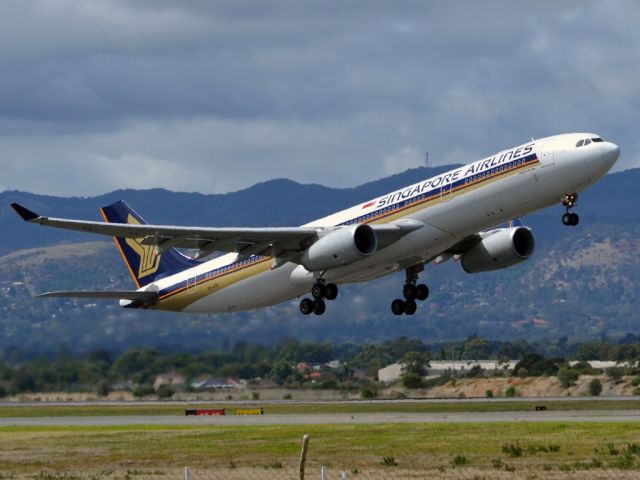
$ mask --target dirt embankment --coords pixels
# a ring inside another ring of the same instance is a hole
[[[564,388],[556,377],[528,377],[524,378],[512,377],[460,379],[430,389],[413,391],[413,396],[417,395],[431,398],[474,397],[487,397],[489,390],[494,397],[505,397],[508,389],[514,387],[516,396],[529,397],[589,396],[589,384],[595,378],[599,379],[603,387],[600,396],[631,396],[634,388],[631,384],[632,377],[625,377],[616,383],[605,375],[581,375],[573,387]],[[397,389],[391,388],[384,392],[390,396],[396,395],[407,392],[403,389]]]
[[[456,398],[461,397],[470,398],[487,397],[490,390],[493,397],[505,397],[507,390],[513,387],[516,397],[533,397],[589,396],[589,383],[595,378],[599,379],[603,387],[600,396],[631,396],[635,388],[631,382],[634,377],[623,377],[618,383],[603,375],[592,376],[583,374],[574,386],[564,389],[556,377],[532,377],[522,378],[512,377],[457,379],[446,384],[428,389],[409,390],[397,386],[385,388],[379,392],[378,399],[410,397],[443,398]],[[219,402],[245,400],[276,400],[289,399],[301,401],[320,401],[353,400],[361,399],[361,391],[297,389],[293,390],[278,388],[247,388],[240,390],[193,392],[178,392],[169,400],[205,402]],[[68,393],[62,392],[27,394],[5,399],[11,401],[91,401],[96,400],[127,401],[136,400],[130,392],[124,391],[111,392],[107,397],[98,398],[94,393]],[[155,399],[154,395],[147,399]]]

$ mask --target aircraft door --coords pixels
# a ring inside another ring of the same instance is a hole
[[[553,166],[555,163],[554,153],[556,148],[556,140],[545,140],[541,147],[540,159],[542,168]]]

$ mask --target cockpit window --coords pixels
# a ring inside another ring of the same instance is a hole
[[[579,140],[576,144],[576,148],[588,145],[592,143],[593,142],[594,143],[603,142],[603,139],[599,137],[595,137],[590,139],[588,138]]]

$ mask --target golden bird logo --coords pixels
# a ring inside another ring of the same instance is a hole
[[[126,238],[126,243],[139,255],[140,259],[138,273],[138,279],[154,273],[158,270],[161,257],[157,252],[155,245],[147,245],[142,243],[145,238]],[[129,213],[127,221],[130,224],[141,224],[138,220]]]

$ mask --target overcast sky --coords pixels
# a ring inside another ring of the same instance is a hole
[[[237,190],[277,176],[338,187],[353,186],[423,164],[428,149],[432,164],[465,163],[535,137],[572,131],[594,131],[622,146],[618,169],[640,167],[640,1],[444,1],[228,1],[6,0],[0,4],[0,188],[66,196],[92,196],[120,188],[162,187],[174,190],[218,193]]]

